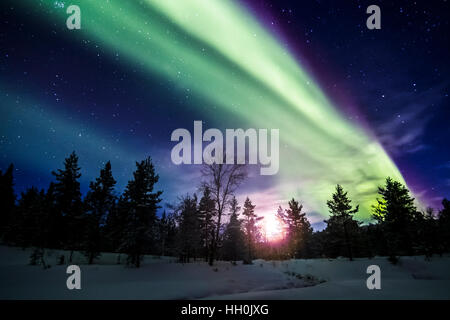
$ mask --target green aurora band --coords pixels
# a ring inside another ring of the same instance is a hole
[[[146,69],[152,74],[171,80],[180,90],[195,95],[189,104],[202,103],[202,115],[207,118],[222,118],[229,123],[238,119],[252,128],[280,128],[280,171],[273,179],[280,201],[295,197],[305,201],[306,208],[327,216],[326,202],[337,183],[341,183],[355,202],[361,204],[359,218],[369,220],[371,206],[375,201],[377,188],[389,176],[404,183],[402,175],[379,143],[361,127],[345,118],[324,94],[316,82],[272,34],[266,31],[248,11],[236,2],[220,0],[158,0],[126,1],[122,0],[42,1],[24,1],[39,10],[39,15],[65,25],[67,5],[76,4],[80,6],[82,26],[80,31],[67,31],[74,41],[93,41],[126,58],[126,63],[136,65]],[[205,113],[205,104],[211,107]]]

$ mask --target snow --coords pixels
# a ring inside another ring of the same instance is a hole
[[[351,263],[345,259],[324,259],[273,261],[255,260],[253,265],[235,265],[221,261],[212,267],[201,261],[187,264],[176,263],[176,258],[146,256],[142,267],[138,269],[117,264],[117,254],[106,253],[93,265],[87,265],[83,256],[75,252],[73,263],[81,266],[81,290],[67,290],[66,285],[66,266],[57,265],[58,257],[62,254],[68,257],[70,253],[58,250],[47,251],[46,262],[52,265],[49,269],[28,265],[30,250],[0,246],[0,299],[450,299],[450,256],[434,257],[430,262],[421,257],[402,257],[398,266],[391,265],[384,256],[371,259],[357,259]],[[373,264],[381,267],[381,290],[368,290],[366,286],[366,268]],[[120,260],[125,261],[123,254]]]

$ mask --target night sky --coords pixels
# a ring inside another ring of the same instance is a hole
[[[280,172],[275,176],[259,176],[255,168],[250,168],[249,177],[239,190],[239,200],[248,195],[255,202],[257,213],[264,215],[275,212],[278,205],[284,205],[293,196],[304,203],[310,218],[317,228],[327,214],[325,203],[336,183],[341,183],[355,202],[361,204],[361,219],[368,219],[370,205],[376,198],[376,187],[389,175],[405,182],[422,205],[438,208],[443,197],[450,198],[450,176],[449,23],[449,1],[250,1],[175,1],[18,1],[2,0],[0,6],[1,23],[0,36],[0,170],[14,162],[16,194],[32,185],[45,189],[52,180],[51,171],[62,167],[63,158],[75,150],[79,156],[82,173],[81,182],[83,193],[106,161],[111,160],[118,193],[123,190],[134,168],[134,162],[151,155],[160,176],[159,189],[163,190],[164,203],[171,203],[183,194],[195,192],[199,182],[199,167],[192,165],[175,166],[170,159],[170,152],[175,143],[170,141],[170,134],[177,128],[185,128],[192,132],[194,120],[202,120],[204,128],[280,128]],[[67,30],[65,7],[75,3],[81,7],[81,30]],[[381,30],[367,30],[365,9],[373,3],[381,7]]]

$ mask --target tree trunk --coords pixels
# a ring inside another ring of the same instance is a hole
[[[212,246],[211,251],[211,253],[209,261],[209,265],[212,266],[214,261],[216,257],[215,257],[217,252],[217,248],[219,236],[221,221],[222,209],[219,209],[218,212],[218,218],[215,236],[214,237]]]
[[[215,241],[214,238],[211,246],[211,248],[209,258],[209,265],[212,266],[214,261],[215,252],[216,244],[215,246]]]
[[[344,222],[344,228],[345,240],[347,248],[349,259],[351,261],[353,261],[352,250],[350,241],[348,233],[347,228],[346,222]]]

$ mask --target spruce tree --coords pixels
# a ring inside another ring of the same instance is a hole
[[[133,179],[129,181],[123,196],[124,203],[123,204],[127,214],[127,221],[121,246],[122,250],[128,254],[127,262],[133,266],[140,267],[142,256],[154,244],[154,240],[156,224],[156,214],[162,191],[154,191],[155,185],[160,177],[156,174],[155,169],[150,157],[142,161],[136,163],[136,170],[133,174]]]
[[[410,196],[409,191],[403,184],[388,177],[385,186],[378,188],[378,193],[382,196],[377,201],[377,205],[373,207],[373,216],[378,222],[382,229],[388,245],[390,260],[394,262],[397,260],[396,255],[414,255],[414,247],[418,240],[417,234],[415,234],[418,222],[421,217],[414,204],[414,199]]]
[[[327,205],[331,214],[330,218],[326,221],[327,225],[327,229],[326,229],[330,244],[333,244],[339,248],[343,242],[346,249],[346,254],[351,262],[353,259],[353,242],[358,230],[359,223],[353,219],[353,215],[357,213],[359,209],[359,204],[354,208],[352,207],[351,202],[343,188],[338,184],[335,192],[332,196],[332,200],[327,201]]]
[[[31,203],[32,203],[32,207],[28,209],[27,215],[29,218],[31,223],[29,233],[31,237],[31,245],[34,246],[34,250],[31,255],[30,260],[30,264],[40,264],[45,269],[49,267],[45,260],[45,256],[46,248],[48,248],[50,243],[50,222],[52,211],[51,212],[52,205],[51,200],[48,195],[43,189],[38,193],[33,192]]]
[[[64,229],[63,226],[63,218],[59,211],[57,207],[57,201],[55,191],[55,186],[54,182],[51,182],[47,190],[45,198],[45,210],[48,214],[48,247],[54,249],[63,247],[62,242]]]
[[[69,157],[64,160],[64,169],[59,169],[55,172],[51,172],[55,177],[56,181],[54,185],[54,192],[56,200],[56,207],[62,218],[64,225],[60,225],[61,230],[60,234],[66,236],[64,240],[65,247],[71,251],[69,262],[72,262],[73,251],[80,249],[83,232],[83,214],[80,187],[79,178],[81,177],[80,168],[78,165],[78,157],[73,151]]]
[[[129,204],[122,194],[117,201],[113,203],[112,207],[110,211],[105,220],[105,225],[102,231],[103,247],[105,251],[119,253],[117,257],[117,263],[120,264],[121,262],[121,253],[125,252],[123,244],[125,236],[125,232],[127,228],[128,221]]]
[[[41,194],[37,188],[32,187],[21,193],[18,203],[17,210],[11,225],[14,235],[14,240],[13,244],[20,246],[24,248],[32,246],[36,244],[36,237],[39,231],[39,226],[37,224],[41,215],[42,209],[42,201]]]
[[[200,251],[201,228],[198,208],[197,203],[197,197],[194,193],[193,197],[188,195],[182,198],[180,204],[177,209],[179,229],[177,242],[178,254],[180,261],[189,263],[191,258],[196,258]]]
[[[165,210],[158,222],[158,237],[160,246],[159,249],[159,254],[162,256],[175,254],[174,247],[175,247],[176,227],[175,219],[173,214],[167,214]]]
[[[116,182],[112,175],[111,166],[110,162],[108,161],[100,172],[100,176],[95,181],[90,183],[89,190],[85,199],[85,207],[86,215],[85,230],[83,242],[83,250],[89,264],[92,264],[94,259],[99,256],[102,245],[101,228],[104,226],[106,217],[111,213],[115,203],[116,197],[113,192]]]
[[[428,207],[423,215],[416,225],[417,233],[416,233],[420,240],[419,248],[421,249],[421,254],[425,254],[426,258],[431,258],[434,253],[442,253],[440,246],[439,238],[438,221],[435,216],[432,208]]]
[[[14,192],[13,173],[14,168],[12,164],[7,168],[4,174],[0,171],[0,240],[7,231],[9,224],[13,218],[14,211],[16,199]]]
[[[289,208],[283,212],[280,206],[276,216],[282,220],[286,228],[287,247],[289,256],[295,258],[304,258],[310,255],[308,248],[312,233],[312,229],[310,224],[306,217],[306,214],[302,212],[303,206],[293,198],[289,202]]]
[[[224,257],[226,260],[230,260],[234,262],[238,260],[242,259],[242,249],[244,246],[244,235],[242,231],[242,222],[239,218],[240,213],[239,212],[241,208],[238,205],[237,199],[234,195],[230,202],[230,217],[229,222],[226,227],[224,234],[224,246],[223,244]]]
[[[441,252],[450,252],[450,201],[446,199],[443,199],[442,203],[443,207],[440,211],[439,214],[438,222],[439,238],[439,242],[441,245]]]
[[[259,233],[259,229],[256,223],[263,218],[259,217],[255,214],[254,210],[256,206],[252,204],[251,200],[247,197],[244,203],[243,210],[243,217],[244,215],[243,226],[247,250],[247,256],[243,263],[251,264],[253,259],[255,248],[256,243],[258,239]]]
[[[212,252],[212,248],[216,225],[214,220],[217,215],[215,201],[212,199],[210,190],[208,186],[203,188],[203,194],[200,200],[198,210],[199,217],[200,221],[200,239],[203,252],[206,262],[208,260]]]

